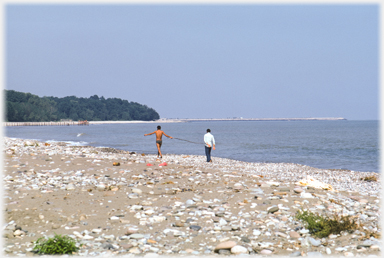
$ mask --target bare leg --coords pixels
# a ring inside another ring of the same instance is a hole
[[[159,143],[156,143],[158,151],[158,156],[160,156],[162,158],[161,148]]]

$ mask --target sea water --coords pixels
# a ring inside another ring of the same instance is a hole
[[[249,162],[286,163],[296,163],[324,169],[341,169],[365,172],[379,172],[379,142],[378,121],[357,121],[343,120],[341,121],[230,121],[170,123],[135,123],[113,124],[97,124],[86,126],[24,126],[8,127],[4,129],[5,136],[13,138],[33,139],[43,141],[63,141],[75,145],[84,145],[113,148],[147,154],[156,154],[155,135],[145,137],[144,134],[152,132],[156,130],[157,125],[161,125],[163,131],[175,139],[163,137],[162,154],[205,155],[203,139],[206,129],[210,128],[216,142],[216,150],[212,150],[213,162],[215,157],[227,158]]]

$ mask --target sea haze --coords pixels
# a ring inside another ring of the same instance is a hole
[[[203,122],[169,123],[137,123],[115,124],[103,124],[84,126],[18,126],[5,128],[5,136],[14,138],[33,139],[44,141],[64,141],[76,145],[102,146],[148,154],[157,154],[154,135],[144,137],[144,134],[155,131],[157,125],[161,125],[165,133],[176,139],[163,138],[162,154],[204,155],[203,137],[207,128],[211,129],[216,141],[216,150],[212,150],[213,162],[215,157],[227,158],[249,162],[290,163],[296,163],[324,169],[341,169],[365,172],[379,172],[379,150],[378,121],[355,121],[344,120],[340,121],[233,121]]]

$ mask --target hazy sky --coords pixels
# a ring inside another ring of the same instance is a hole
[[[123,4],[114,5],[88,4],[84,5],[34,4],[9,4],[5,6],[5,88],[45,96],[65,97],[65,96],[119,98],[144,104],[155,109],[162,118],[222,118],[233,117],[256,118],[301,117],[343,117],[353,120],[379,119],[379,5],[375,4],[270,4],[155,4]]]

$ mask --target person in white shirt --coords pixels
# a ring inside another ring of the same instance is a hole
[[[207,129],[207,133],[204,136],[205,147],[205,151],[207,158],[207,162],[212,162],[211,155],[211,153],[212,147],[214,151],[215,149],[215,141],[214,137],[210,132],[212,131],[209,129]]]

